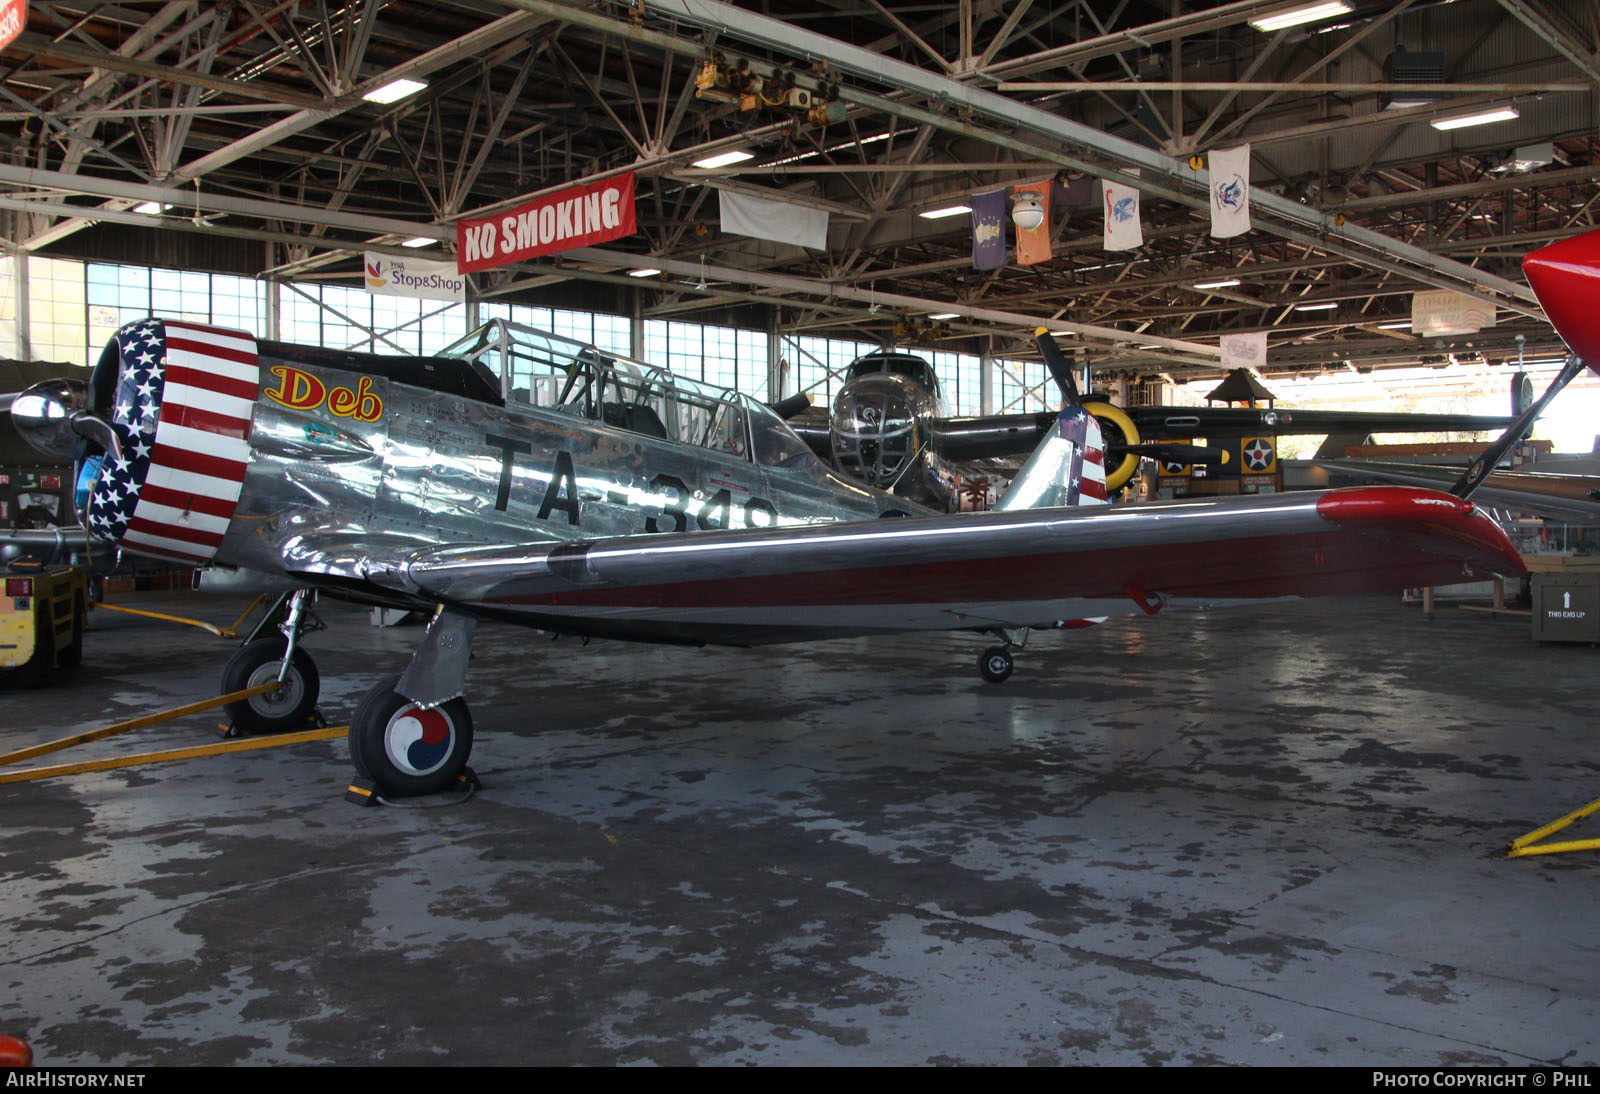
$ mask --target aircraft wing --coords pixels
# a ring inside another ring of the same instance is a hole
[[[1086,617],[1257,599],[1390,590],[1523,572],[1520,558],[1497,524],[1470,504],[1437,492],[1395,487],[1369,487],[1334,491],[1191,500],[1112,508],[994,512],[565,543],[423,551],[368,576],[382,585],[559,630],[733,644],[903,630],[1067,625]]]
[[[1600,518],[1600,476],[1558,473],[1545,471],[1498,471],[1492,473],[1473,494],[1475,500],[1493,507],[1560,519],[1592,522]],[[1314,460],[1316,466],[1364,481],[1446,489],[1462,474],[1462,468],[1359,460]]]
[[[1287,410],[1213,407],[1157,407],[1120,407],[1132,421],[1142,441],[1183,440],[1202,437],[1209,440],[1260,435],[1312,435],[1342,433],[1469,432],[1504,430],[1512,418],[1480,415]],[[1055,412],[942,418],[928,422],[928,445],[943,457],[956,461],[1008,456],[1031,450],[1056,421]]]
[[[1124,407],[1143,439],[1216,438],[1261,435],[1312,435],[1342,433],[1467,432],[1502,430],[1512,423],[1512,417],[1454,414],[1361,412],[1212,407]]]

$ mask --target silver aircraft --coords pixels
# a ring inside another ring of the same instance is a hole
[[[1029,452],[1054,425],[1054,412],[950,416],[932,363],[913,353],[883,350],[857,358],[847,368],[828,415],[794,418],[791,423],[812,449],[853,480],[946,509],[957,474],[973,461],[1013,457]],[[1066,401],[1083,405],[1098,419],[1108,446],[1108,486],[1115,492],[1133,477],[1141,456],[1178,463],[1225,463],[1226,449],[1194,445],[1196,437],[1212,442],[1254,436],[1433,431],[1447,432],[1493,430],[1507,427],[1511,418],[1454,414],[1318,411],[1246,407],[1119,407],[1101,395],[1077,393],[1068,360],[1048,333],[1036,331],[1037,345]]]
[[[122,549],[206,568],[206,581],[295,588],[282,635],[242,645],[224,669],[224,692],[278,682],[277,690],[229,707],[236,727],[266,732],[300,726],[316,701],[318,672],[299,642],[318,592],[373,605],[434,610],[425,638],[405,671],[373,686],[356,709],[348,738],[355,767],[390,795],[431,792],[456,780],[470,753],[473,723],[463,696],[475,622],[486,617],[562,633],[678,643],[740,645],[919,630],[968,630],[1000,637],[979,659],[985,679],[1002,681],[1028,628],[1065,628],[1112,614],[1436,584],[1522,570],[1519,558],[1499,528],[1467,501],[1434,491],[1389,487],[1108,507],[1104,447],[1096,419],[1075,405],[1057,415],[995,512],[933,516],[888,493],[849,482],[826,467],[773,410],[754,400],[510,323],[491,323],[436,358],[397,358],[294,346],[176,320],[149,319],[119,330],[84,383],[50,380],[12,398],[12,419],[37,448],[75,460],[79,512],[91,534]]]

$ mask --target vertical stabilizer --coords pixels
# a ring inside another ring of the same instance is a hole
[[[1104,442],[1096,418],[1082,407],[1070,407],[1061,411],[1057,422],[1032,454],[995,509],[1003,511],[1107,504]]]

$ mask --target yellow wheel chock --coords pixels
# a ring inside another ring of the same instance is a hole
[[[163,750],[101,760],[84,761],[0,773],[0,784],[28,781],[58,776],[185,759],[342,737],[346,735],[349,726],[337,726],[183,748]],[[0,755],[0,768],[42,755],[186,716],[273,691],[280,685],[276,681],[122,722]]]
[[[1507,858],[1585,850],[1600,850],[1600,838],[1540,844],[1539,841],[1600,810],[1600,799],[1596,799],[1583,807],[1551,823],[1526,834],[1513,841]]]

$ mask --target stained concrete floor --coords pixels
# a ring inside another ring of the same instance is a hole
[[[1600,852],[1506,862],[1509,839],[1600,795],[1594,648],[1531,645],[1526,623],[1445,610],[1433,621],[1387,597],[1116,621],[1090,631],[1037,637],[1006,686],[979,682],[974,636],[857,640],[761,651],[664,649],[547,639],[495,625],[481,628],[470,682],[483,791],[449,807],[360,809],[341,800],[349,769],[341,741],[0,787],[0,1032],[29,1040],[41,1064],[1504,1064],[1600,1062],[1595,894]],[[197,631],[97,612],[84,666],[44,693],[5,689],[0,747],[14,748],[212,694],[226,644]],[[368,682],[401,666],[418,629],[375,630],[355,608],[324,604],[332,629],[313,637],[329,719],[344,720]],[[99,756],[206,741],[213,721],[201,717],[81,749]],[[224,622],[229,604],[194,598],[191,610]]]

